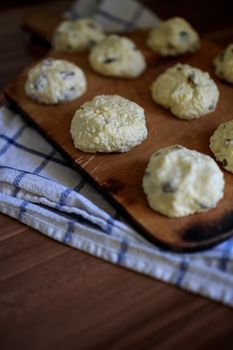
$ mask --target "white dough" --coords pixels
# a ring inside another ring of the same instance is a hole
[[[131,40],[127,38],[115,35],[111,35],[107,37],[92,49],[89,56],[89,61],[91,66],[93,70],[105,76],[115,77],[136,78],[144,71],[146,67],[146,63],[143,54],[136,48],[135,44]]]
[[[214,160],[210,157],[201,153],[186,148],[178,145],[174,145],[157,151],[151,156],[143,178],[143,188],[151,208],[160,213],[170,217],[180,217],[185,216],[199,212],[203,212],[215,207],[224,194],[224,181],[223,174]]]
[[[214,155],[217,161],[220,161],[225,169],[233,173],[233,120],[227,122],[222,124],[217,128],[213,134],[210,139],[210,148]]]
[[[233,84],[233,43],[229,45],[228,45],[225,50],[220,53],[214,60],[215,72],[217,76],[226,81],[232,84]]]
[[[57,28],[54,33],[52,40],[52,45],[54,49],[58,51],[69,52],[78,52],[87,51],[97,44],[99,42],[105,38],[105,34],[102,29],[100,25],[95,22],[91,19],[81,19],[69,21],[63,21]]]
[[[187,53],[196,51],[200,46],[198,33],[194,29],[187,21],[182,18],[174,17],[162,22],[159,26],[154,28],[150,31],[149,36],[147,42],[148,46],[154,51],[158,52],[164,56],[175,56]]]
[[[37,64],[29,70],[25,86],[25,91],[28,96],[41,103],[50,104],[54,104],[71,101],[80,96],[85,92],[87,83],[86,84],[86,79],[83,71],[73,63],[63,60],[47,58]]]
[[[138,145],[147,138],[147,130],[145,120],[144,110],[137,104],[117,95],[100,95],[102,96],[97,96],[91,101],[84,103],[76,112],[72,120],[71,127],[71,133],[75,147],[83,151],[92,153],[99,152],[126,152]]]
[[[219,91],[214,81],[210,78],[209,74],[187,64],[176,64],[176,65],[168,69],[156,79],[151,88],[153,100],[166,108],[170,109],[174,115],[182,119],[195,119],[214,111],[219,97]]]

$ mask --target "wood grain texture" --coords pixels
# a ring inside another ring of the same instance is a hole
[[[231,107],[232,87],[216,79],[220,92],[220,100],[215,112],[194,121],[186,121],[176,118],[168,111],[154,103],[151,98],[150,87],[155,78],[168,67],[178,62],[185,62],[209,72],[213,76],[212,65],[213,58],[219,52],[219,48],[213,44],[206,41],[202,41],[201,50],[193,54],[175,59],[163,59],[146,48],[145,43],[147,32],[129,34],[145,55],[148,65],[146,72],[140,77],[134,80],[126,79],[111,79],[102,77],[91,70],[88,63],[87,54],[70,54],[54,52],[49,53],[50,57],[67,59],[79,65],[86,73],[88,84],[87,92],[80,98],[70,103],[56,106],[47,106],[38,104],[27,97],[24,91],[27,69],[5,90],[7,98],[45,134],[70,160],[90,178],[101,192],[111,200],[141,232],[161,246],[177,251],[188,251],[197,250],[209,247],[227,238],[233,234],[233,221],[232,217],[233,205],[232,174],[224,172],[226,182],[225,195],[216,208],[207,212],[177,219],[171,219],[157,213],[150,209],[142,189],[142,178],[149,159],[155,150],[174,144],[180,144],[187,147],[211,155],[209,148],[209,139],[216,127],[222,122],[232,119]],[[146,119],[149,134],[146,142],[125,154],[89,154],[75,149],[69,132],[71,120],[76,109],[84,102],[100,94],[117,94],[136,102],[145,109]]]
[[[76,250],[63,246],[15,220],[0,214],[0,350],[54,350],[102,350],[106,349],[125,350],[172,350],[176,349],[207,350],[232,349],[233,311],[222,305],[178,289],[166,284],[112,265]],[[22,15],[29,11],[38,10],[32,5],[0,12],[0,64],[1,87],[33,59],[24,46],[23,36],[20,32],[19,27]],[[224,31],[221,40],[225,40]],[[45,10],[50,9],[48,5]]]
[[[221,349],[232,350],[233,311],[225,307],[159,282],[132,272],[124,270],[93,257],[50,240],[39,233],[5,216],[1,216],[1,225],[10,226],[15,235],[8,235],[7,231],[1,242],[0,257],[1,264],[0,283],[0,334],[1,350],[8,350],[17,349],[52,350],[55,346],[57,350],[86,350],[109,349],[113,350],[144,349],[174,349],[186,347],[190,350]]]

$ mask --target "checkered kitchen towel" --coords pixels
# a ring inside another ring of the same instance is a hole
[[[70,10],[65,13],[64,16],[69,19],[74,19],[84,17],[93,17],[97,22],[101,24],[104,30],[108,32],[124,32],[137,29],[145,29],[150,28],[157,25],[160,21],[158,17],[151,11],[138,2],[133,0],[105,0],[101,1],[97,0],[79,0],[74,3]]]
[[[52,238],[93,255],[150,276],[233,306],[233,238],[205,252],[189,254],[177,254],[164,251],[148,242],[130,227],[118,214],[86,181],[80,174],[69,166],[64,158],[36,131],[29,126],[22,118],[3,106],[0,110],[0,211],[11,216],[32,227]],[[123,0],[125,5],[128,0]]]

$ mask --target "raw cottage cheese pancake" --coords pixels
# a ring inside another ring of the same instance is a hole
[[[198,34],[187,21],[182,18],[174,17],[162,22],[159,26],[154,28],[150,31],[149,36],[147,42],[148,46],[154,51],[158,52],[163,56],[175,56],[195,51],[200,47],[199,36]]]
[[[217,128],[213,134],[210,139],[210,148],[214,155],[217,161],[220,161],[225,169],[233,173],[233,120],[227,122],[222,124]]]
[[[71,127],[71,133],[75,147],[85,152],[95,153],[98,152],[126,152],[138,145],[147,138],[147,130],[145,120],[144,110],[137,104],[117,95],[100,95],[102,96],[97,96],[91,101],[84,103],[76,112],[72,120]]]
[[[45,104],[54,104],[71,101],[80,96],[85,92],[87,83],[84,72],[74,64],[68,61],[49,58],[46,58],[29,70],[25,86],[25,92],[32,99]]]
[[[218,55],[217,56],[214,60],[215,72],[217,76],[226,81],[232,84],[233,84],[233,43],[229,45],[228,44],[227,48]]]
[[[153,100],[164,107],[170,109],[174,115],[182,119],[195,119],[214,111],[218,102],[219,92],[215,82],[210,78],[209,74],[187,64],[176,64],[176,65],[168,69],[156,79],[151,88]]]
[[[93,70],[102,75],[112,77],[137,78],[146,68],[146,64],[145,59],[142,53],[137,48],[134,43],[130,39],[116,35],[111,35],[107,37],[92,49],[89,56],[89,61],[91,66]]]
[[[87,51],[97,44],[99,42],[105,38],[105,34],[99,24],[95,22],[91,19],[77,19],[79,20],[67,21],[63,21],[57,28],[54,33],[52,40],[52,44],[53,48],[57,51],[68,52],[78,52]]]
[[[181,217],[200,212],[206,211],[216,206],[219,200],[223,197],[224,191],[224,180],[223,175],[215,161],[210,157],[201,153],[186,148],[179,145],[175,145],[156,151],[151,157],[143,178],[143,188],[149,204],[151,208],[160,213],[170,217]]]

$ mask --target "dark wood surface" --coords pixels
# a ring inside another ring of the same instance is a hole
[[[67,247],[45,237],[41,234],[4,215],[0,216],[0,349],[45,350],[110,349],[196,349],[210,350],[232,349],[233,313],[231,309],[209,300],[183,291],[169,285],[126,270]],[[22,14],[34,8],[24,7],[20,9],[0,12],[0,60],[1,89],[25,66],[36,58],[26,50],[23,37],[19,29]],[[212,37],[224,41],[224,29],[220,37],[216,31]],[[230,37],[233,30],[228,29],[226,35]]]
[[[208,72],[213,76],[212,60],[221,49],[212,42],[202,40],[201,47],[197,52],[176,59],[172,58],[164,59],[147,48],[145,44],[148,33],[145,31],[132,33],[129,35],[144,54],[147,62],[147,70],[138,78],[133,80],[129,79],[112,79],[103,77],[93,71],[88,63],[88,53],[74,54],[51,51],[47,56],[67,60],[75,63],[84,70],[87,80],[87,90],[84,95],[69,103],[51,106],[42,105],[31,100],[25,93],[24,88],[27,77],[28,67],[5,90],[8,100],[43,132],[65,155],[76,166],[87,174],[98,188],[125,214],[140,232],[153,241],[166,248],[176,251],[196,251],[207,248],[228,238],[233,234],[232,208],[233,204],[233,176],[228,172],[224,170],[224,177],[226,182],[224,198],[218,204],[216,208],[206,212],[177,219],[172,219],[155,212],[149,207],[142,189],[142,178],[147,164],[151,156],[156,150],[174,144],[180,144],[189,148],[211,155],[209,147],[209,140],[215,129],[222,123],[232,119],[232,97],[233,91],[231,86],[214,77],[220,91],[220,97],[216,111],[196,120],[186,121],[176,118],[167,110],[153,102],[151,97],[150,86],[157,76],[167,68],[179,62],[186,63]],[[148,137],[141,145],[124,154],[90,154],[75,149],[70,133],[70,124],[75,111],[86,101],[90,100],[98,94],[117,94],[137,103],[144,108],[145,112],[148,131]],[[43,18],[41,14],[37,23],[43,28]],[[51,21],[47,20],[44,26],[46,30],[46,23]],[[50,25],[47,31],[49,37]],[[192,135],[190,135],[190,128],[192,128]]]

